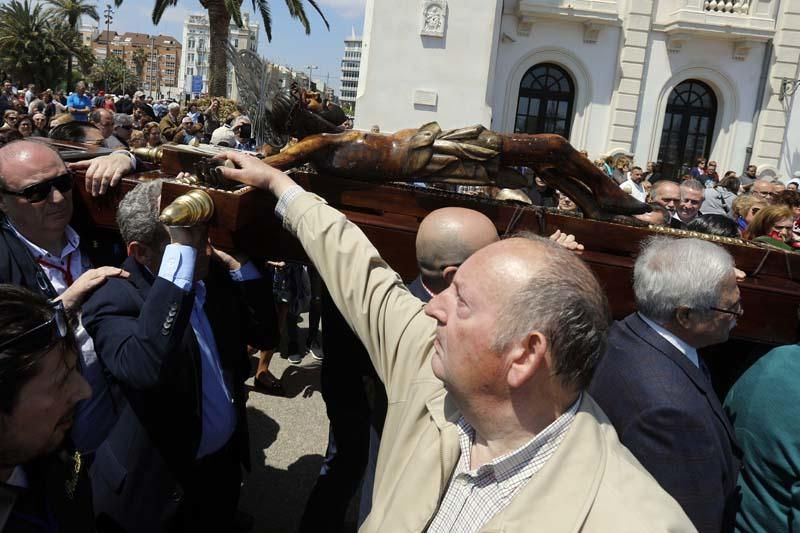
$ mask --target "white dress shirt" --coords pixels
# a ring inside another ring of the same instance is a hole
[[[660,325],[651,320],[641,313],[638,313],[640,317],[649,326],[654,330],[663,338],[687,357],[692,363],[696,367],[700,368],[697,350],[675,335]]]

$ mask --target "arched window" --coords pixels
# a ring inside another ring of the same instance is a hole
[[[574,82],[566,71],[557,65],[546,63],[542,63],[534,66],[526,72],[521,82],[520,86],[515,124],[515,133],[555,133],[569,139],[575,97]]]
[[[698,158],[708,159],[711,149],[717,111],[717,100],[712,88],[700,81],[691,79],[683,82],[674,89],[669,98],[664,121],[658,158],[662,163],[662,177],[675,178],[688,173]]]

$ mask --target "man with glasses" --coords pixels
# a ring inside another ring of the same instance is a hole
[[[609,417],[622,442],[667,491],[678,501],[700,532],[732,531],[732,502],[738,474],[738,450],[732,428],[714,391],[707,368],[697,349],[725,342],[743,311],[732,257],[723,247],[697,239],[674,240],[660,236],[646,243],[634,266],[634,292],[638,311],[613,325],[609,331],[608,348],[599,364],[588,390]]]
[[[767,178],[760,178],[754,182],[751,189],[751,193],[756,195],[771,203],[773,197],[775,193],[774,188],[774,184],[772,180]]]
[[[91,389],[79,372],[76,341],[63,306],[29,290],[14,285],[0,284],[0,381],[0,427],[0,531],[95,531],[91,497],[85,464],[65,440],[75,417],[76,405],[90,397]]]
[[[131,115],[120,113],[114,113],[113,118],[113,134],[105,140],[106,147],[114,149],[121,148],[127,149],[129,147],[129,143],[133,129],[133,120]]]
[[[59,299],[69,311],[78,312],[86,296],[110,277],[127,276],[121,269],[112,267],[92,268],[92,263],[82,246],[80,236],[69,224],[73,212],[72,197],[73,176],[56,151],[47,145],[32,141],[17,141],[0,148],[0,272],[0,283],[11,283],[34,290],[51,299]],[[93,397],[82,404],[75,422],[74,438],[80,450],[92,453],[97,448],[114,422],[116,415],[110,388],[106,382],[96,356],[92,340],[79,322],[75,331],[81,358],[81,371],[93,388]]]

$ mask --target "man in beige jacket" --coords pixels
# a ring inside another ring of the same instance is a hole
[[[489,245],[471,256],[458,270],[451,285],[425,305],[411,295],[358,228],[316,196],[301,189],[288,176],[244,154],[226,154],[240,169],[223,169],[226,177],[270,191],[279,199],[276,212],[299,241],[319,271],[340,311],[365,345],[386,388],[389,405],[378,460],[372,510],[361,532],[544,531],[551,533],[581,531],[694,531],[692,524],[674,501],[619,442],[609,421],[584,389],[604,348],[609,319],[605,297],[592,273],[572,253],[543,238],[512,238]]]

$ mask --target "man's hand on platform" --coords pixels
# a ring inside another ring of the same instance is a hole
[[[584,246],[580,243],[576,241],[574,235],[563,233],[559,230],[557,230],[548,238],[552,241],[567,249],[568,250],[580,253],[584,250]]]
[[[735,275],[737,282],[741,282],[745,280],[747,276],[745,272],[737,268],[734,268],[735,274]]]
[[[221,167],[221,171],[226,178],[258,188],[272,193],[276,198],[280,198],[285,191],[296,184],[288,175],[254,157],[241,152],[228,151],[216,157],[233,162],[237,168]]]
[[[248,262],[249,258],[243,253],[234,251],[229,254],[212,246],[212,252],[227,266],[230,271],[236,271],[241,269],[244,264]]]
[[[102,156],[87,160],[70,163],[68,167],[72,170],[85,170],[85,183],[86,191],[91,193],[94,196],[102,195],[106,193],[109,187],[113,187],[117,185],[123,176],[129,173],[133,170],[133,165],[130,154],[124,151],[118,153]]]
[[[108,279],[114,277],[125,278],[129,278],[129,273],[121,268],[107,266],[94,269],[88,270],[74,281],[56,300],[61,301],[66,309],[71,310],[77,310],[90,294]]]

